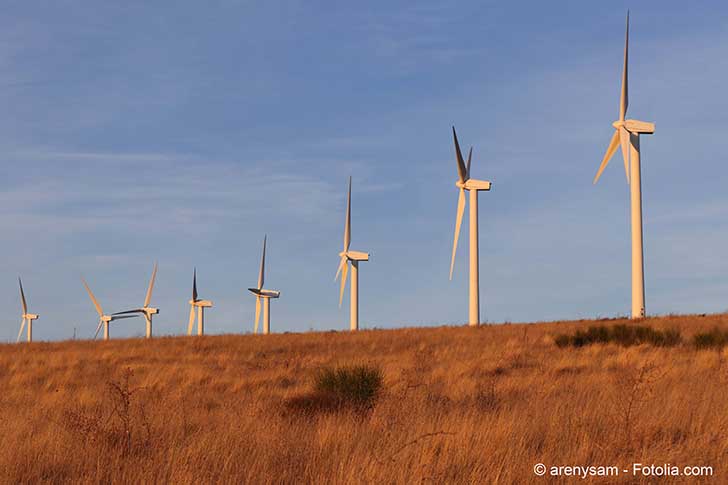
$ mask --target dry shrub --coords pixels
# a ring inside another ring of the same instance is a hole
[[[696,348],[701,349],[709,349],[711,348],[720,350],[721,349],[728,345],[728,331],[722,330],[716,327],[706,332],[698,333],[693,336],[693,343]]]
[[[681,341],[680,330],[673,328],[662,330],[644,326],[618,324],[611,326],[594,326],[584,330],[578,329],[573,335],[561,334],[554,337],[555,344],[559,347],[582,347],[587,345],[613,343],[626,347],[643,344],[649,344],[660,347],[668,347],[678,345]]]

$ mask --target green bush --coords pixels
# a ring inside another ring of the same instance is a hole
[[[700,333],[693,335],[693,343],[697,349],[705,349],[712,348],[721,349],[727,345],[728,345],[728,331],[722,330],[717,327],[708,332]]]
[[[383,373],[379,367],[364,365],[353,365],[330,368],[322,368],[316,373],[314,381],[314,388],[311,392],[290,398],[286,400],[286,410],[296,416],[314,416],[321,413],[331,413],[348,410],[361,411],[367,411],[373,408],[383,389]]]
[[[626,347],[635,345],[646,344],[662,347],[678,345],[682,340],[680,331],[676,329],[658,330],[645,326],[619,324],[612,326],[596,326],[590,327],[585,330],[577,330],[573,335],[561,334],[554,337],[555,344],[560,348],[569,347],[580,347],[595,344],[615,343]]]
[[[315,391],[321,394],[330,395],[342,403],[350,404],[358,406],[371,407],[381,392],[383,385],[383,373],[379,367],[364,365],[355,365],[333,368],[323,368],[317,372],[315,380]]]

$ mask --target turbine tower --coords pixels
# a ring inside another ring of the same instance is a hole
[[[150,303],[153,290],[158,267],[156,263],[155,263],[148,287],[143,307],[131,310],[120,312],[116,312],[111,316],[141,314],[144,318],[146,322],[146,338],[152,338],[152,316],[159,313],[159,309],[150,307]]]
[[[606,166],[615,153],[619,145],[621,148],[627,181],[630,186],[631,216],[631,233],[632,241],[631,248],[632,270],[632,299],[631,318],[636,319],[645,317],[644,267],[643,258],[641,180],[640,153],[640,134],[654,134],[655,127],[653,123],[629,119],[625,119],[628,106],[628,54],[629,32],[629,11],[627,19],[621,92],[619,119],[612,124],[615,130],[598,171],[593,181],[596,184]]]
[[[99,322],[94,337],[95,340],[103,325],[104,333],[104,340],[109,340],[109,326],[112,321],[134,317],[137,315],[109,315],[105,314],[90,288],[84,279],[82,278],[83,285],[86,289],[93,304],[99,315]]]
[[[33,321],[39,318],[39,315],[33,314],[28,313],[28,310],[21,279],[18,277],[19,283],[21,300],[22,308],[22,316],[21,325],[16,342],[19,342],[23,331],[26,324],[27,324],[27,342],[32,342],[32,327]]]
[[[339,307],[342,305],[348,270],[351,262],[350,317],[350,331],[357,331],[359,327],[358,290],[358,266],[360,261],[369,261],[369,253],[349,250],[351,239],[351,185],[352,181],[350,176],[349,183],[344,234],[344,246],[343,251],[339,253],[340,258],[340,264],[336,273],[335,282],[341,272],[340,298]]]
[[[470,273],[469,284],[469,326],[476,326],[480,323],[479,300],[479,260],[478,237],[478,191],[489,191],[491,187],[491,181],[471,179],[470,174],[472,151],[471,146],[466,165],[463,159],[454,126],[453,134],[456,156],[458,179],[455,184],[459,191],[455,228],[450,270],[450,280],[452,280],[455,259],[460,230],[466,202],[465,191],[469,192],[470,255],[469,260],[469,269]]]
[[[279,298],[280,292],[276,290],[263,289],[264,281],[266,248],[267,234],[264,239],[262,255],[258,281],[258,284],[256,288],[249,288],[249,291],[256,295],[255,326],[254,333],[258,333],[260,312],[261,302],[261,298],[263,301],[263,334],[270,334],[270,298]]]
[[[195,309],[197,309],[197,335],[200,336],[204,335],[204,309],[213,306],[212,302],[208,300],[202,300],[198,299],[196,280],[196,268],[193,274],[193,281],[192,298],[189,302],[190,306],[190,311],[188,327],[188,334],[191,336],[195,321]]]

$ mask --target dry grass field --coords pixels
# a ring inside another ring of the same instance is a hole
[[[178,337],[101,342],[75,341],[0,346],[0,475],[3,483],[352,483],[654,483],[657,478],[626,475],[608,478],[556,480],[534,476],[533,465],[614,465],[630,469],[633,463],[713,466],[713,477],[701,479],[666,478],[659,483],[728,483],[728,391],[728,351],[694,349],[691,335],[717,326],[728,330],[728,315],[653,318],[640,323],[659,329],[678,328],[684,343],[674,347],[599,345],[559,348],[553,338],[596,323],[592,321],[419,329],[243,336]],[[291,404],[308,398],[318,369],[355,363],[380,367],[385,385],[373,408],[311,408],[307,412]],[[610,320],[597,323],[611,325],[629,321]]]

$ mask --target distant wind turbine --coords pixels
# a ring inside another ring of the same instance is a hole
[[[452,127],[456,156],[458,179],[455,184],[459,190],[456,220],[450,270],[450,280],[452,280],[455,258],[465,205],[465,191],[469,192],[470,205],[469,210],[470,253],[469,260],[469,326],[476,326],[480,323],[479,300],[479,259],[478,236],[478,191],[488,191],[492,188],[490,181],[472,179],[470,175],[472,152],[471,146],[466,164],[463,160],[455,129]]]
[[[159,308],[154,308],[149,306],[150,304],[158,267],[159,266],[155,263],[146,294],[143,307],[131,310],[113,313],[112,316],[123,315],[141,314],[144,318],[146,322],[146,338],[152,338],[152,316],[159,313]]]
[[[196,280],[196,268],[193,274],[193,281],[192,298],[189,302],[190,306],[190,311],[188,327],[188,334],[191,336],[195,321],[195,309],[197,309],[197,335],[201,336],[204,335],[204,309],[214,306],[210,300],[202,300],[198,299]]]
[[[631,318],[643,318],[645,314],[644,265],[643,260],[641,178],[640,157],[640,134],[654,134],[655,128],[653,123],[629,119],[625,119],[628,106],[628,55],[629,33],[629,12],[627,12],[627,20],[619,119],[612,124],[615,130],[603,159],[592,183],[596,184],[606,166],[620,145],[623,158],[627,182],[630,186],[632,248],[631,246],[632,264],[632,301]]]
[[[109,328],[110,322],[121,319],[133,318],[137,315],[110,315],[104,314],[102,308],[88,285],[82,277],[82,282],[90,297],[99,316],[99,322],[94,337],[95,340],[103,325],[104,335],[104,340],[109,340]]]
[[[263,334],[270,334],[270,298],[280,298],[280,291],[264,289],[265,264],[266,250],[267,234],[264,238],[261,262],[257,288],[249,288],[249,291],[256,295],[255,326],[255,333],[258,333],[261,302],[261,298],[263,301]]]
[[[21,300],[22,310],[22,316],[21,325],[16,342],[19,342],[21,336],[25,326],[27,323],[27,342],[32,342],[32,327],[33,321],[39,318],[39,315],[33,314],[28,313],[28,310],[21,279],[18,278],[19,283]]]
[[[358,322],[359,318],[358,299],[359,294],[358,289],[358,266],[360,261],[369,261],[369,253],[349,250],[351,239],[351,190],[352,180],[350,176],[349,181],[346,216],[344,234],[344,244],[343,251],[339,253],[340,258],[340,264],[336,274],[335,281],[341,273],[340,297],[339,308],[342,305],[348,270],[351,262],[350,315],[350,330],[354,331],[358,330],[359,326]]]

